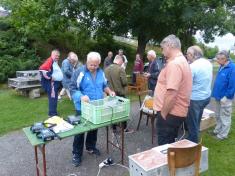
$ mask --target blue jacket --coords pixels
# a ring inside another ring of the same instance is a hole
[[[75,105],[76,110],[81,110],[81,96],[87,95],[88,96],[90,100],[95,100],[102,99],[104,94],[104,90],[107,86],[107,81],[105,77],[105,75],[102,69],[100,68],[97,69],[96,73],[96,77],[94,80],[90,72],[85,65],[75,71],[73,75],[72,74],[71,82],[69,85],[69,89],[73,100]]]
[[[215,80],[213,89],[212,93],[212,97],[214,97],[217,101],[221,100],[225,95],[227,99],[232,99],[234,98],[235,88],[235,64],[231,61],[224,67],[220,67]]]
[[[62,68],[61,66],[63,74],[63,78],[62,83],[64,88],[68,89],[70,82],[70,80],[72,76],[73,70],[73,65],[68,61],[70,60],[66,59],[62,62]]]

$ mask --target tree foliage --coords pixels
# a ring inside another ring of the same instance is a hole
[[[51,35],[56,31],[64,31],[64,30],[67,26],[68,22],[68,18],[64,12],[64,9],[59,2],[60,1],[54,0],[37,0],[39,1],[31,0],[23,0],[19,1],[11,0],[3,0],[3,1],[2,5],[11,12],[11,23],[22,35],[23,33],[25,37],[40,37],[44,39]]]
[[[3,0],[5,4],[12,12],[12,22],[17,29],[25,34],[46,36],[53,33],[53,31],[63,31],[71,25],[78,27],[84,27],[93,34],[98,39],[103,36],[109,36],[114,34],[119,35],[125,35],[129,32],[138,39],[138,47],[137,51],[142,55],[149,40],[153,40],[160,42],[166,35],[175,34],[180,37],[184,47],[187,47],[193,43],[193,36],[198,29],[204,32],[204,40],[208,42],[214,39],[214,35],[222,35],[228,32],[235,32],[234,10],[235,2],[234,0],[161,0],[88,0],[24,0],[20,1],[10,0]]]
[[[155,0],[137,0],[133,1],[115,0],[88,0],[86,1],[64,1],[64,5],[73,15],[81,20],[81,21],[98,34],[108,33],[113,34],[124,35],[129,32],[138,38],[139,46],[139,52],[143,53],[147,42],[151,39],[158,41],[158,42],[167,35],[172,33],[178,35],[186,46],[190,45],[194,42],[192,37],[198,29],[205,32],[203,36],[206,42],[208,42],[214,39],[214,35],[223,35],[229,31],[233,33],[234,27],[233,9],[235,2],[231,0],[203,0],[205,1],[197,0],[193,1],[189,0],[161,0],[163,1]]]

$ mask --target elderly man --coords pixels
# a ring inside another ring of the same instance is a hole
[[[163,39],[161,43],[162,52],[165,57],[166,61],[166,66],[162,70],[158,78],[158,82],[155,89],[154,96],[154,101],[153,108],[157,113],[157,128],[158,144],[161,145],[174,142],[177,137],[179,127],[183,124],[188,112],[188,107],[190,102],[190,98],[192,87],[192,80],[191,71],[186,59],[181,51],[181,44],[179,39],[174,35],[170,35]]]
[[[190,64],[190,66],[192,74],[193,85],[192,86],[192,91],[189,109],[186,121],[188,129],[188,139],[193,142],[198,143],[199,130],[200,126],[201,119],[203,112],[204,108],[209,104],[210,100],[211,90],[211,86],[213,73],[213,69],[212,65],[207,59],[203,58],[203,53],[200,47],[198,46],[192,46],[187,49],[187,58]]]
[[[105,58],[104,63],[103,69],[105,70],[108,66],[112,64],[113,53],[110,51],[108,52],[108,56]]]
[[[128,61],[126,56],[123,54],[123,50],[121,49],[118,50],[118,55],[115,56],[116,59],[117,56],[121,56],[123,58],[123,62],[122,66],[125,70],[126,69]]]
[[[63,79],[63,75],[58,63],[60,52],[56,49],[51,52],[51,56],[41,65],[39,69],[41,76],[41,84],[48,96],[48,106],[49,110],[48,115],[50,117],[58,115],[57,110],[58,94],[62,79]]]
[[[151,89],[153,93],[154,92],[155,88],[158,78],[160,72],[164,65],[164,61],[162,59],[158,59],[156,58],[156,54],[154,50],[149,50],[147,54],[147,58],[149,62],[148,73],[145,73],[144,76],[148,78],[148,88],[150,91]]]
[[[72,75],[75,69],[80,66],[78,63],[78,59],[77,55],[73,52],[71,52],[69,53],[67,58],[63,60],[62,65],[63,78],[62,83],[63,87],[59,94],[58,99],[61,99],[62,96],[65,95],[65,91],[66,92],[70,100],[71,100],[71,98],[70,93],[68,88],[71,80]]]
[[[105,69],[105,74],[108,81],[108,84],[111,90],[113,90],[117,96],[124,97],[126,96],[126,89],[128,81],[127,80],[126,73],[123,67],[121,67],[123,63],[123,57],[118,55],[114,60],[112,65],[111,65]],[[125,122],[123,122],[124,127],[125,131],[123,132],[129,133],[134,131],[127,128],[127,123]],[[113,131],[116,132],[116,125],[113,125]]]
[[[235,89],[235,64],[231,61],[229,57],[229,53],[227,51],[223,50],[216,55],[217,62],[220,64],[220,67],[215,80],[213,89],[212,93],[212,97],[214,97],[216,101],[216,121],[217,123],[215,128],[213,132],[218,140],[222,140],[227,138],[230,130],[231,124],[232,102],[232,101],[234,97]]]
[[[76,111],[76,115],[81,115],[81,101],[87,101],[101,99],[103,98],[104,92],[114,97],[115,93],[107,86],[107,82],[103,70],[98,67],[101,61],[101,57],[99,53],[95,52],[90,52],[87,56],[87,61],[85,66],[83,66],[74,72],[71,80],[71,84],[69,86],[70,91],[75,107]],[[83,152],[84,138],[84,134],[79,134],[74,137],[73,148],[73,159],[72,161],[74,166],[78,166],[80,165]],[[86,138],[86,148],[87,152],[92,153],[90,154],[100,155],[100,151],[96,148],[97,134],[97,130],[93,130],[88,132]]]

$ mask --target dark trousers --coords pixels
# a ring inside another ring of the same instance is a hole
[[[186,122],[188,130],[188,135],[187,139],[193,142],[198,143],[199,132],[200,124],[204,108],[209,104],[210,100],[210,98],[208,98],[204,100],[191,100],[190,103],[188,114],[187,119],[186,117]]]
[[[57,110],[58,94],[61,83],[58,81],[52,81],[50,84],[49,88],[47,92],[48,98],[48,108],[49,110],[48,114],[49,116],[53,116],[58,115]]]
[[[157,129],[158,145],[162,145],[171,143],[175,142],[175,138],[176,139],[178,135],[178,131],[180,127],[183,123],[185,119],[184,117],[180,117],[169,114],[167,115],[166,120],[162,118],[160,111],[159,113],[158,111],[156,115],[157,117],[157,121],[156,123]]]
[[[79,134],[75,136],[74,137],[73,145],[73,149],[72,153],[78,156],[78,157],[82,157],[84,144],[84,135],[86,134],[82,133],[84,134]],[[98,130],[95,130],[87,132],[86,140],[85,145],[86,145],[86,149],[89,150],[96,148],[97,136],[97,134]],[[81,114],[81,112],[77,111],[77,114]]]

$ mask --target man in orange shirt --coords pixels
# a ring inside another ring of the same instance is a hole
[[[174,142],[177,137],[179,127],[180,127],[186,118],[190,101],[190,97],[192,89],[192,79],[190,67],[181,51],[181,44],[179,39],[174,35],[168,35],[161,43],[162,52],[166,59],[166,64],[160,73],[154,94],[154,103],[153,107],[156,112],[157,110],[157,128],[158,144],[161,145]]]

